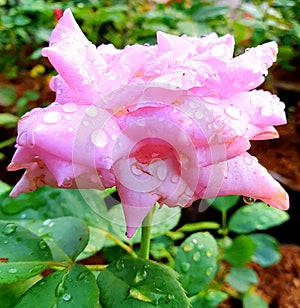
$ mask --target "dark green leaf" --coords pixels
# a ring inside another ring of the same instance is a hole
[[[70,257],[73,261],[81,253],[86,246],[88,242],[89,238],[89,230],[85,222],[80,219],[76,217],[60,217],[58,218],[48,219],[44,221],[25,221],[21,223],[31,231],[44,239],[50,247],[52,251],[53,256],[56,261],[66,261],[66,258]]]
[[[32,277],[42,272],[45,268],[48,262],[52,260],[52,257],[50,249],[44,240],[32,233],[26,229],[11,222],[4,221],[0,221],[0,255],[1,259],[0,264],[0,283],[11,283],[23,279]]]
[[[243,307],[246,308],[267,308],[269,307],[266,301],[258,295],[255,293],[248,293],[243,296]]]
[[[34,307],[45,308],[52,307],[95,308],[99,308],[99,292],[94,275],[83,265],[75,265],[68,270],[57,271],[47,276],[41,280],[26,292],[15,307],[18,308],[29,308]]]
[[[279,225],[283,223],[289,219],[289,215],[285,211],[269,207],[264,203],[258,202],[253,204],[244,206],[238,209],[231,217],[229,221],[228,226],[229,230],[238,233],[246,233],[251,232],[257,230],[263,230]]]
[[[187,292],[188,292],[189,296],[193,295],[201,290],[211,282],[217,270],[217,257],[218,251],[216,242],[213,236],[206,232],[200,232],[192,235],[185,240],[181,245],[176,255],[175,262],[175,269],[180,275],[180,281]]]
[[[254,241],[254,242],[256,246],[256,249],[254,254],[252,258],[253,261],[258,263],[262,266],[269,266],[281,260],[281,254],[279,248],[278,241],[273,237],[269,235],[265,234],[252,234],[248,236]]]
[[[258,282],[258,277],[255,271],[252,269],[244,267],[232,267],[229,274],[227,274],[225,279],[227,283],[229,283],[232,287],[238,291],[243,293],[248,291],[251,285],[256,285]]]
[[[15,198],[10,198],[7,193],[1,194],[0,215],[0,219],[28,221],[45,220],[58,217],[69,216],[78,217],[86,222],[89,227],[90,231],[89,243],[84,251],[79,258],[85,258],[92,255],[103,247],[105,239],[105,234],[101,231],[107,229],[109,220],[109,214],[104,201],[104,192],[92,190],[70,190],[56,189],[48,187],[41,187],[35,192],[28,194],[22,194]]]
[[[128,257],[126,256],[112,263],[104,270],[99,273],[97,280],[100,291],[100,302],[105,307],[112,307],[125,308],[129,307],[134,308],[143,308],[156,306],[161,307],[181,307],[183,308],[190,307],[185,293],[177,279],[177,273],[170,268],[164,265],[148,260]]]
[[[249,236],[243,235],[241,235],[233,239],[232,243],[229,248],[226,249],[224,253],[224,259],[231,263],[232,265],[237,266],[241,266],[245,264],[250,261],[255,251],[256,247],[255,242]]]

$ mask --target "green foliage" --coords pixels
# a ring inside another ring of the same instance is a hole
[[[254,261],[263,266],[268,266],[280,260],[280,254],[277,241],[269,235],[260,233],[246,234],[239,227],[257,219],[257,213],[272,217],[272,223],[264,219],[264,229],[284,222],[288,216],[279,215],[279,211],[268,207],[261,203],[247,204],[248,211],[236,204],[240,199],[236,196],[220,197],[213,201],[212,210],[222,214],[222,223],[207,221],[186,224],[176,229],[180,216],[180,210],[164,207],[155,211],[152,238],[151,256],[155,261],[137,258],[136,252],[139,234],[132,239],[124,239],[125,228],[120,204],[114,206],[110,209],[106,208],[105,199],[116,190],[112,189],[103,192],[88,190],[63,190],[44,187],[33,193],[21,195],[14,199],[8,197],[10,187],[0,181],[1,201],[0,216],[0,299],[5,299],[5,307],[47,307],[55,305],[73,307],[129,307],[151,307],[155,305],[170,307],[215,307],[232,293],[226,290],[225,283],[229,284],[244,305],[250,307],[254,303],[259,307],[265,307],[265,301],[254,292],[259,279],[256,274],[248,265],[249,261]],[[89,258],[84,261],[84,265],[78,263],[84,258],[98,255],[99,250],[112,263],[108,265],[89,263]],[[246,233],[260,229],[257,225],[252,223]],[[206,230],[218,231],[219,239]],[[230,219],[227,218],[228,210],[235,210]],[[227,261],[227,270],[224,270],[224,261]],[[240,222],[236,228],[236,216]],[[164,265],[156,261],[166,260]]]
[[[112,263],[104,270],[99,273],[97,280],[100,291],[100,303],[105,307],[134,307],[132,308],[160,306],[161,307],[190,307],[184,290],[178,281],[178,274],[170,268],[164,265],[148,260],[129,257],[123,257]]]

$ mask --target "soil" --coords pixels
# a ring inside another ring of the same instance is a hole
[[[280,138],[276,140],[252,142],[250,153],[258,157],[259,160],[287,190],[290,196],[291,208],[289,211],[291,217],[290,221],[279,227],[270,230],[270,234],[276,237],[281,244],[282,260],[278,263],[270,267],[262,268],[256,264],[251,265],[257,272],[260,278],[260,281],[257,292],[268,302],[270,307],[289,308],[300,307],[300,238],[299,240],[300,227],[299,223],[300,211],[297,204],[299,199],[300,189],[300,136],[297,122],[298,120],[300,125],[300,107],[295,107],[300,99],[300,94],[292,88],[285,89],[278,87],[278,94],[286,97],[280,97],[286,103],[288,99],[287,108],[291,107],[292,111],[296,110],[288,124],[277,128],[280,134]],[[27,76],[10,82],[16,89],[19,98],[24,91],[35,89],[41,94],[38,100],[30,103],[30,107],[40,106],[46,103],[54,100],[54,93],[49,91],[46,80],[30,78]],[[14,152],[13,146],[2,149],[6,157],[0,163],[0,179],[12,185],[14,185],[23,172],[19,172],[7,173],[6,168]],[[5,130],[1,129],[0,134],[2,141],[16,135],[16,129]],[[226,301],[219,306],[222,308],[239,307],[237,303],[232,301]],[[0,112],[13,112],[13,110],[6,110],[0,106]],[[196,215],[185,215],[195,219],[202,218]],[[0,84],[7,83],[0,75]],[[186,209],[186,214],[192,209]]]

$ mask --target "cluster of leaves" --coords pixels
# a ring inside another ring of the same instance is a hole
[[[137,244],[140,238],[140,229],[132,239],[127,239],[124,234],[124,221],[120,204],[111,205],[108,210],[108,204],[112,204],[113,197],[106,192],[93,191],[63,190],[48,188],[42,188],[31,194],[24,194],[15,199],[8,198],[10,187],[1,182],[0,233],[0,300],[3,308],[36,306],[43,307],[154,307],[215,307],[229,296],[233,296],[243,302],[244,307],[264,308],[268,305],[255,292],[255,286],[258,282],[257,274],[248,265],[251,260],[263,266],[268,266],[280,260],[277,240],[266,234],[251,232],[263,230],[282,223],[288,219],[288,215],[284,212],[268,207],[262,203],[236,207],[239,197],[233,196],[216,198],[211,206],[222,214],[222,224],[215,222],[188,223],[176,229],[181,213],[180,209],[164,207],[157,209],[154,215],[154,222],[151,232],[152,242],[151,251],[152,261],[137,257]],[[110,265],[103,265],[99,256],[99,250]],[[227,222],[228,210],[237,207]],[[90,264],[90,256],[99,257]],[[212,235],[208,230],[220,235]]]
[[[294,65],[291,61],[299,55],[300,49],[299,0],[272,1],[257,0],[252,2],[242,1],[238,7],[233,8],[228,5],[219,5],[217,0],[201,1],[171,1],[167,4],[158,4],[150,0],[134,2],[125,0],[121,1],[108,0],[98,1],[91,0],[81,1],[27,0],[20,1],[14,0],[0,0],[0,7],[0,56],[0,71],[5,71],[7,77],[15,77],[20,69],[34,69],[30,65],[42,64],[31,60],[41,59],[40,50],[49,40],[50,33],[56,23],[55,10],[63,10],[69,6],[83,30],[91,41],[98,45],[102,43],[111,43],[120,48],[128,44],[141,43],[155,43],[155,34],[159,30],[180,35],[184,33],[188,35],[199,36],[214,31],[220,34],[231,33],[236,37],[237,51],[271,40],[277,41],[280,46],[279,61],[285,68],[292,69]]]

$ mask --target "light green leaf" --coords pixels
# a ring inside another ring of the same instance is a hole
[[[224,292],[218,290],[214,290],[208,289],[200,292],[197,295],[193,296],[191,301],[192,307],[197,307],[210,308],[214,308],[218,307],[219,304],[228,298],[228,294]]]
[[[16,116],[12,114],[8,113],[0,113],[0,126],[7,127],[7,128],[15,126],[18,121],[19,118]]]
[[[238,233],[246,233],[251,232],[257,230],[264,230],[272,227],[277,226],[283,223],[289,219],[289,215],[285,211],[269,207],[264,203],[258,202],[250,205],[247,205],[240,208],[232,215],[228,223],[229,230]]]
[[[281,260],[281,254],[279,248],[278,241],[273,237],[267,234],[252,234],[248,236],[255,242],[256,248],[254,255],[252,256],[252,260],[257,263],[264,267],[265,266],[269,266]]]
[[[216,242],[213,236],[206,232],[200,232],[192,235],[185,240],[181,245],[176,255],[175,262],[175,269],[180,275],[180,281],[187,292],[188,292],[189,296],[196,294],[211,282],[217,270],[217,257],[218,251]]]
[[[99,292],[94,275],[83,265],[75,265],[68,270],[57,271],[47,276],[41,280],[26,292],[21,298],[15,308],[29,308],[34,307],[45,308],[52,307],[93,308],[99,308]]]
[[[4,221],[0,221],[0,255],[1,259],[0,264],[0,283],[11,283],[22,279],[26,279],[34,276],[42,272],[46,267],[48,262],[52,260],[52,257],[50,249],[44,240],[32,233],[26,229],[11,222]]]
[[[252,269],[244,267],[232,267],[229,274],[226,275],[225,281],[230,284],[233,288],[240,292],[244,293],[248,291],[251,285],[256,285],[258,282],[258,277],[255,271]]]
[[[170,268],[162,264],[145,259],[133,258],[126,256],[112,263],[104,270],[99,273],[97,280],[100,291],[100,302],[104,307],[133,308],[150,308],[154,306],[162,307],[180,307],[185,308],[190,306],[184,291],[177,279],[177,273]]]
[[[244,295],[243,300],[243,307],[246,308],[267,308],[269,307],[266,301],[258,295],[255,293],[248,293]]]

